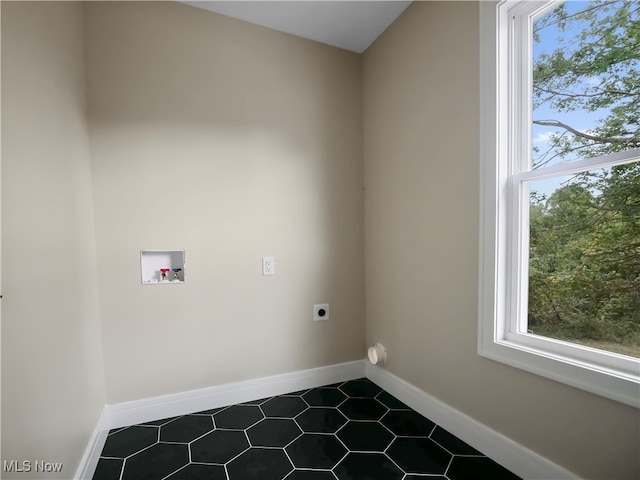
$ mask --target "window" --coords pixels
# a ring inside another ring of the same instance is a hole
[[[578,2],[509,0],[498,3],[481,1],[481,233],[479,354],[484,356],[639,408],[640,404],[640,59],[640,5],[636,2],[609,0]]]

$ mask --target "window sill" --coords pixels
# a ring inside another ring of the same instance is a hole
[[[626,374],[611,370],[566,356],[551,353],[508,340],[480,343],[478,353],[482,356],[550,379],[583,390],[635,407],[640,409],[640,370],[637,375]]]

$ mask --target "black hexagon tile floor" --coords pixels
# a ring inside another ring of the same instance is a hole
[[[436,480],[473,480],[478,479],[515,480],[519,478],[428,419],[422,416],[367,379],[355,380],[177,417],[159,420],[110,431],[94,474],[93,480],[407,480],[425,479]]]

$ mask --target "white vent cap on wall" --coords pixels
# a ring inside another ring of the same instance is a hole
[[[382,344],[378,343],[374,346],[368,348],[368,358],[370,362],[374,365],[385,365],[387,358],[386,349]]]

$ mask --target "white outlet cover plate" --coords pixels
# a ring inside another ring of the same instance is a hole
[[[262,274],[266,276],[269,275],[274,275],[275,273],[274,257],[262,257]]]
[[[329,318],[329,304],[315,304],[313,307],[313,320],[316,321],[321,321],[328,320]],[[325,314],[324,315],[320,315],[320,310],[324,310]]]

